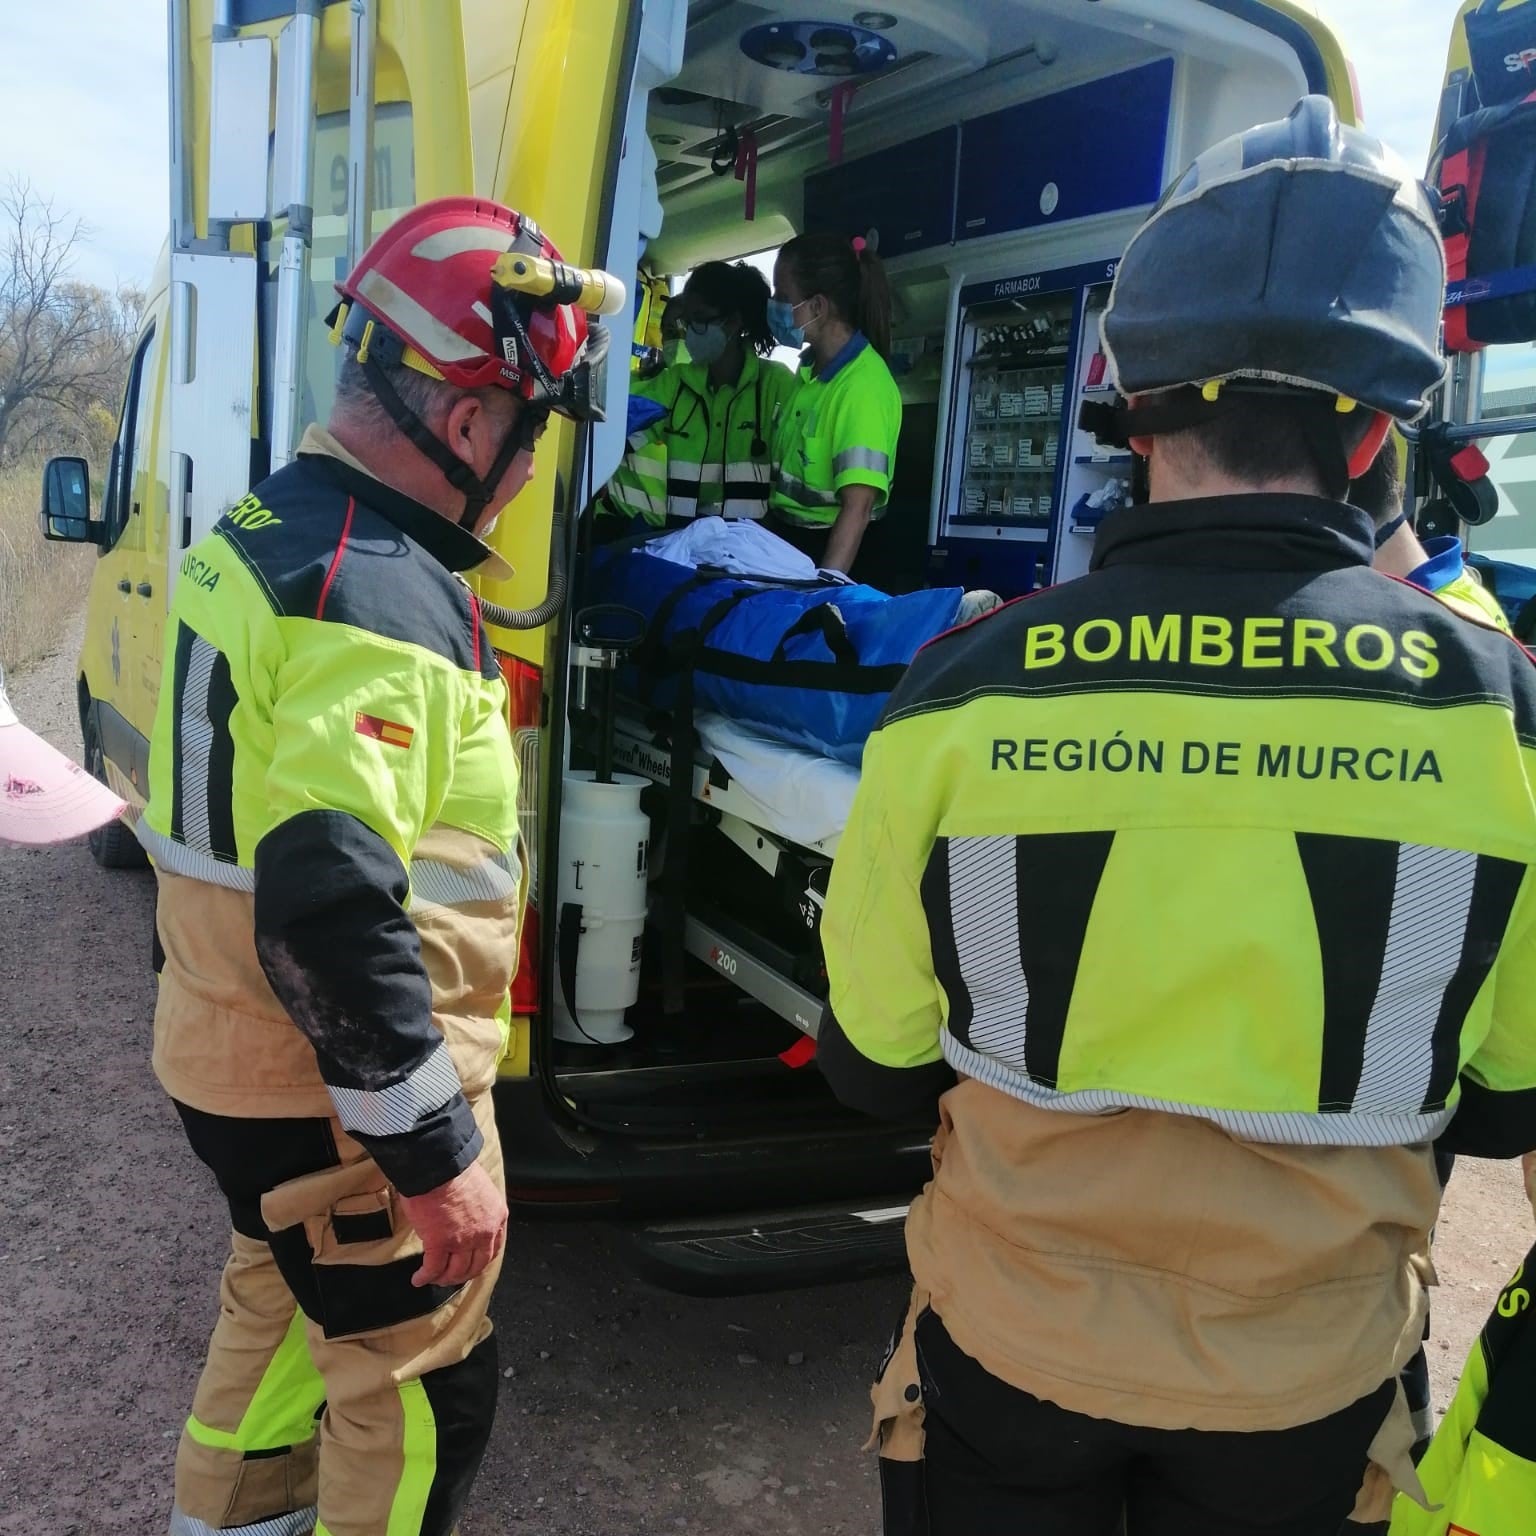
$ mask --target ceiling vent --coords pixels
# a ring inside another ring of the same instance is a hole
[[[980,16],[939,0],[891,0],[876,12],[840,7],[821,0],[735,0],[730,5],[697,7],[690,22],[684,68],[672,87],[708,95],[752,109],[734,114],[737,123],[757,114],[826,121],[833,89],[846,81],[884,93],[887,81],[899,77],[917,91],[940,62],[952,73],[983,68],[989,53],[987,28]],[[832,12],[834,19],[807,17],[807,11]],[[922,56],[929,68],[915,71],[909,66]]]
[[[843,79],[868,77],[892,66],[899,55],[893,42],[879,32],[846,21],[776,21],[750,28],[740,39],[741,52],[755,63],[790,73]]]

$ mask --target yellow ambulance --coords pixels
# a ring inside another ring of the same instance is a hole
[[[570,259],[634,279],[647,300],[703,261],[768,254],[797,232],[832,229],[876,244],[892,281],[903,421],[882,549],[891,591],[943,585],[1021,592],[1086,570],[1097,506],[1129,490],[1130,464],[1100,453],[1076,425],[1079,404],[1104,388],[1096,325],[1121,250],[1170,175],[1213,141],[1321,92],[1357,121],[1353,76],[1336,40],[1311,6],[1283,0],[710,0],[172,0],[168,35],[172,146],[169,232],[132,366],[110,464],[93,509],[72,500],[57,469],[45,479],[44,533],[100,546],[77,682],[85,762],[138,810],[143,805],[168,601],[197,541],[253,483],[292,457],[304,426],[329,410],[336,355],[324,328],[338,276],[404,208],[445,194],[476,193],[531,213]],[[565,776],[582,760],[603,651],[580,617],[589,506],[625,451],[632,307],[609,322],[618,338],[598,425],[552,421],[534,482],[499,520],[494,537],[517,574],[482,591],[507,680],[523,772],[520,808],[536,864],[513,1047],[498,1088],[510,1198],[523,1208],[608,1214],[627,1224],[637,1260],[664,1284],[699,1291],[805,1283],[899,1264],[905,1202],[926,1176],[929,1126],[872,1126],[837,1107],[813,1065],[823,986],[816,930],[840,815],[830,777],[807,827],[701,747],[685,762],[654,720],[625,715],[613,737],[623,768],[644,782],[653,873],[686,844],[692,873],[678,905],[658,901],[634,948],[638,990],[619,1027],[599,1041],[560,1027],[579,1007],[580,936],[564,919],[562,842],[586,834],[563,809]],[[129,816],[92,845],[103,866],[142,861]]]

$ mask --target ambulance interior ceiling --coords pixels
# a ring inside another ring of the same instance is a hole
[[[1176,61],[1169,162],[1182,163],[1207,144],[1266,115],[1281,116],[1308,85],[1292,48],[1261,28],[1203,0],[886,0],[877,10],[835,0],[690,0],[684,65],[678,77],[651,93],[648,119],[665,219],[649,254],[659,271],[682,272],[704,260],[738,256],[778,245],[802,228],[804,178],[827,166],[833,90],[851,77],[860,80],[844,117],[844,159],[853,159],[960,121],[1171,55]],[[949,268],[982,269],[992,241],[972,241],[960,262],[953,247],[898,257],[892,269],[898,325],[926,324],[942,312]],[[754,60],[744,43],[776,27],[788,58],[808,35],[801,23],[826,17],[813,74]],[[753,134],[758,150],[756,219],[745,221],[743,182],[715,168],[729,156],[730,131]],[[874,73],[854,74],[835,35],[852,21],[882,40],[886,63]],[[1019,175],[1027,165],[1029,145],[1018,145],[1018,164],[999,164],[998,176]],[[1021,251],[1017,236],[1006,248],[1011,258]]]

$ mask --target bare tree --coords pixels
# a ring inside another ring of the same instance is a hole
[[[131,348],[142,297],[127,289],[115,297],[72,278],[75,248],[88,231],[83,222],[57,210],[52,200],[38,195],[27,181],[12,179],[0,199],[0,462],[22,437],[29,445],[57,427],[72,438],[94,404],[111,411]]]

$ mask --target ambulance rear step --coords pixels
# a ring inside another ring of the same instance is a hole
[[[777,1290],[880,1275],[901,1270],[906,1264],[904,1229],[907,1205],[899,1202],[861,1208],[842,1203],[788,1210],[637,1223],[627,1229],[626,1240],[636,1267],[653,1283],[684,1294],[706,1296]]]

